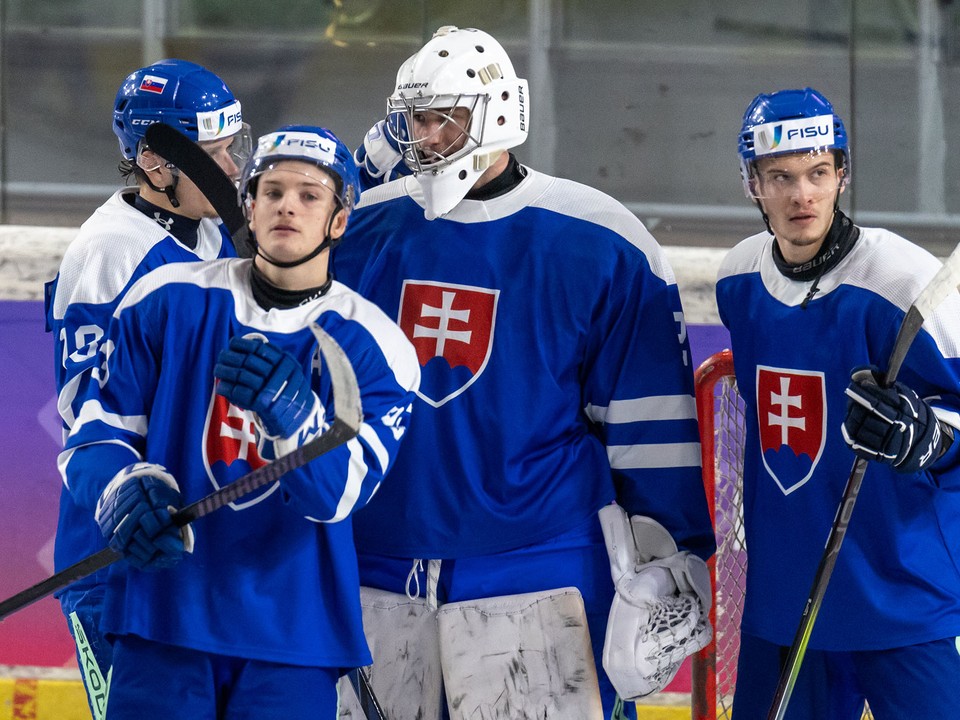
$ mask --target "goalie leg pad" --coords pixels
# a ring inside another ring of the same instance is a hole
[[[602,710],[595,664],[582,597],[577,589],[569,588],[450,603],[439,608],[438,617],[443,675],[451,720],[513,720],[549,717],[553,720],[602,720]]]
[[[361,601],[364,630],[374,661],[368,670],[371,686],[387,718],[416,718],[422,720],[441,720],[442,680],[436,610],[430,609],[425,598],[410,599],[407,595],[361,586]],[[341,719],[361,720],[365,718],[348,677],[340,679]]]

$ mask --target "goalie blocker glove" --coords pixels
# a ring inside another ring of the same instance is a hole
[[[680,553],[670,533],[652,518],[637,516],[630,518],[620,506],[612,504],[600,509],[599,516],[611,565],[611,572],[616,591],[609,615],[602,658],[603,667],[620,697],[627,701],[632,701],[663,689],[674,677],[684,659],[707,645],[712,637],[709,615],[712,599],[709,571],[703,559],[685,551]]]
[[[133,566],[140,569],[160,569],[172,567],[179,562],[184,552],[192,552],[194,543],[193,532],[189,525],[178,527],[173,520],[173,514],[182,504],[180,490],[174,478],[162,465],[142,462],[127,466],[115,475],[100,495],[94,517],[110,547],[119,553]]]
[[[945,432],[930,405],[913,390],[897,381],[889,387],[881,387],[878,380],[880,373],[875,366],[855,368],[846,392],[848,397],[847,412],[842,428],[843,439],[859,457],[891,465],[898,472],[912,474],[929,469],[944,453],[953,442],[953,434],[948,428]]]

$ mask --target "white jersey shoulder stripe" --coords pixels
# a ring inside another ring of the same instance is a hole
[[[823,298],[842,286],[856,287],[881,297],[905,313],[941,266],[940,261],[924,249],[894,233],[880,228],[860,228],[861,235],[851,252],[819,281],[817,298]],[[759,272],[765,289],[775,299],[791,307],[800,305],[806,297],[813,282],[798,282],[785,277],[776,267],[772,254],[773,237],[765,232],[744,240],[728,253],[718,273],[718,281],[733,276]],[[935,310],[934,317],[925,319],[924,329],[931,334],[944,357],[960,358],[960,293],[955,292]]]
[[[528,207],[538,208],[600,226],[619,235],[645,255],[654,273],[668,284],[676,284],[675,275],[661,247],[639,219],[614,198],[598,190],[574,181],[558,178],[524,167],[526,176],[515,188],[504,194],[488,200],[464,200],[439,220],[471,224],[500,220],[512,216]],[[407,196],[421,207],[425,207],[424,196],[415,176],[408,176],[367,191],[362,196],[360,207],[365,207]]]
[[[114,194],[83,223],[77,236],[66,248],[59,270],[59,277],[53,311],[55,318],[62,319],[68,307],[75,303],[98,304],[113,301],[123,289],[152,248],[166,239],[176,242],[161,226],[130,205],[123,197],[136,192],[134,188],[126,188]],[[197,249],[191,251],[200,259],[215,259],[219,254],[223,243],[218,221],[204,218],[200,224]]]

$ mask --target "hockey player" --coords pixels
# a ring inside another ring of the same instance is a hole
[[[819,614],[785,716],[791,720],[859,720],[866,698],[876,720],[934,720],[960,717],[960,660],[955,639],[960,633],[960,475],[955,432],[960,423],[960,298],[954,293],[928,318],[913,344],[893,388],[879,388],[879,371],[887,368],[895,337],[905,313],[940,266],[926,251],[887,230],[857,227],[839,208],[840,197],[851,180],[850,149],[844,124],[824,95],[808,87],[758,95],[747,108],[738,142],[744,188],[762,212],[767,230],[744,240],[728,254],[719,271],[717,298],[721,319],[730,330],[738,387],[747,407],[743,486],[746,539],[749,557],[734,714],[737,720],[765,720],[854,460],[854,453],[871,460]]]
[[[702,484],[689,352],[677,284],[661,249],[635,216],[610,197],[583,185],[543,175],[520,164],[509,150],[525,141],[530,123],[529,92],[500,43],[482,30],[445,27],[400,67],[386,120],[375,132],[388,132],[412,175],[368,190],[334,259],[335,275],[395,317],[416,348],[423,375],[409,438],[398,456],[394,479],[355,521],[365,599],[365,626],[374,652],[373,685],[389,717],[439,717],[441,670],[451,717],[600,718],[601,709],[609,717],[616,700],[601,658],[622,697],[629,700],[660,689],[672,678],[683,657],[708,642],[709,585],[703,570],[715,546]],[[679,627],[652,629],[650,615],[680,604]],[[629,515],[646,533],[639,549],[631,535]],[[606,552],[603,532],[618,541]]]
[[[143,140],[147,125],[158,121],[172,125],[206,150],[228,175],[236,177],[250,151],[251,135],[242,120],[240,103],[221,79],[207,69],[185,60],[170,59],[136,70],[125,79],[116,94],[112,127],[120,142],[122,176],[136,180],[136,186],[119,190],[83,224],[79,234],[66,250],[57,278],[48,284],[45,309],[48,329],[53,331],[56,391],[65,433],[72,428],[110,316],[128,288],[143,274],[166,263],[205,260],[237,255],[228,234],[216,218],[215,212],[190,179],[146,146]],[[101,583],[105,573],[98,573],[68,588],[58,597],[77,644],[79,663],[95,720],[103,716],[110,648],[97,629],[103,591]],[[59,570],[104,547],[99,530],[87,512],[75,505],[72,494],[62,488],[54,561]]]
[[[160,268],[136,282],[118,306],[100,352],[97,382],[91,382],[59,463],[74,501],[94,518],[111,546],[127,560],[111,566],[101,627],[115,642],[109,698],[109,720],[188,718],[334,718],[338,702],[336,684],[341,670],[370,662],[362,631],[351,517],[376,491],[404,434],[419,372],[413,349],[398,328],[379,309],[327,275],[329,248],[341,238],[359,190],[356,167],[348,149],[328,130],[291,125],[261,138],[239,181],[256,247],[255,259],[230,259]],[[333,419],[331,380],[310,325],[315,324],[341,347],[357,376],[363,413],[359,436],[267,487],[203,518],[194,530],[173,525],[170,510],[201,497],[319,434]]]

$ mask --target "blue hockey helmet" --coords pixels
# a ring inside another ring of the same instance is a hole
[[[249,128],[243,123],[240,104],[226,84],[218,76],[196,63],[177,59],[166,59],[135,71],[126,78],[117,92],[113,114],[113,129],[118,138],[123,158],[133,161],[137,157],[140,140],[144,138],[147,126],[156,122],[162,122],[175,128],[195,142],[216,140],[240,134],[249,139]],[[241,165],[245,157],[238,155]]]
[[[841,187],[851,180],[851,161],[848,138],[842,119],[835,113],[832,105],[823,94],[812,88],[790,89],[756,96],[745,111],[738,141],[741,175],[747,197],[755,197],[752,181],[755,161],[759,158],[798,153],[816,153],[833,150],[839,152],[842,158],[840,167],[843,171]]]
[[[243,169],[239,185],[240,204],[249,209],[249,200],[256,195],[256,179],[279,162],[289,160],[306,162],[317,166],[333,177],[336,186],[333,191],[343,210],[350,214],[360,195],[359,173],[352,153],[342,141],[329,130],[317,126],[287,125],[276,131],[260,137],[256,148]]]

